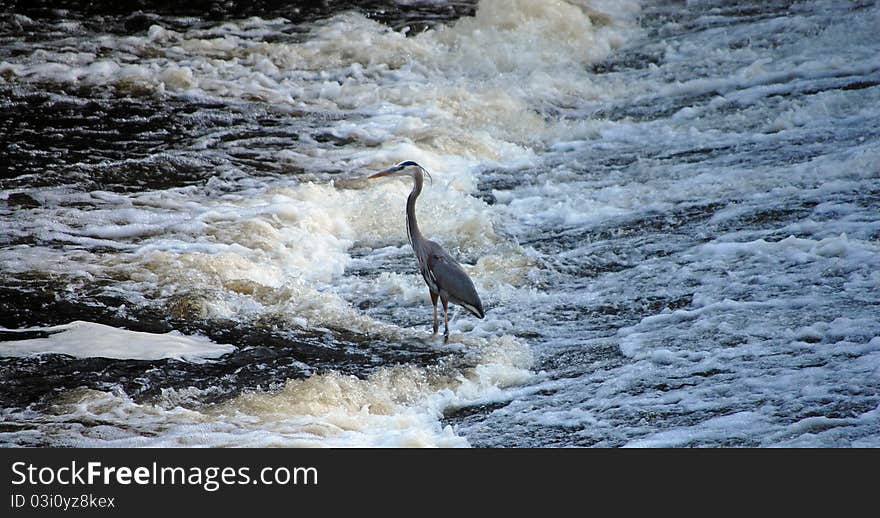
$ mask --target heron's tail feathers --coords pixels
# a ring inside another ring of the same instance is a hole
[[[462,303],[461,305],[471,313],[478,318],[482,319],[485,317],[485,313],[480,302],[478,302],[476,306],[468,303]]]

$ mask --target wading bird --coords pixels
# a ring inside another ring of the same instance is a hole
[[[444,319],[444,341],[448,341],[449,334],[448,321],[448,306],[450,302],[460,305],[477,317],[481,319],[485,316],[481,301],[471,280],[462,268],[438,243],[424,238],[419,229],[415,213],[415,203],[422,190],[424,174],[430,175],[423,167],[413,161],[404,161],[371,175],[370,179],[394,175],[408,175],[414,180],[413,188],[408,197],[406,207],[406,222],[409,241],[419,264],[420,272],[429,289],[431,300],[434,308],[433,319],[434,335],[438,333],[438,317],[437,304],[438,298],[442,303]]]

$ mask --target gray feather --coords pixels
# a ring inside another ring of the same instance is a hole
[[[439,289],[441,295],[445,293],[449,300],[465,308],[479,318],[484,318],[485,314],[479,297],[473,283],[467,274],[459,264],[435,242],[428,240],[429,250],[427,261],[427,268]]]

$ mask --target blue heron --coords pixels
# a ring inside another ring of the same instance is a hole
[[[438,331],[438,316],[437,303],[438,299],[442,302],[444,321],[444,342],[448,341],[449,334],[448,319],[448,306],[450,302],[461,306],[480,319],[485,317],[483,306],[472,281],[456,260],[450,255],[436,242],[426,239],[420,232],[415,213],[415,203],[422,190],[424,174],[430,175],[424,168],[414,161],[404,161],[371,175],[370,179],[398,174],[411,176],[414,182],[413,188],[408,197],[406,207],[406,219],[409,241],[417,260],[421,274],[429,289],[431,300],[434,308],[433,317],[433,329],[435,336]]]

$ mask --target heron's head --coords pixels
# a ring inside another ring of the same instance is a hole
[[[417,175],[421,175],[423,172],[433,183],[433,180],[429,172],[420,165],[414,161],[408,160],[409,161],[404,161],[369,176],[368,178],[372,179],[389,176],[402,176],[404,175],[413,177],[415,179]]]

